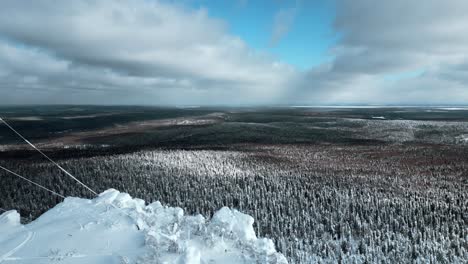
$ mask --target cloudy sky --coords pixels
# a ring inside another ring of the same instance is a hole
[[[51,0],[3,0],[0,4],[0,104],[125,104],[196,105],[305,104],[310,105],[357,104],[468,104],[468,0],[394,0],[390,1],[356,0],[315,1],[301,0],[242,0],[222,1],[200,0],[102,0],[98,1],[84,0],[63,1]]]

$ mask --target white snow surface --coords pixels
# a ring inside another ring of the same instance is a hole
[[[102,193],[93,200],[69,197],[34,221],[26,225],[20,224],[20,215],[14,210],[0,214],[0,263],[25,264],[58,263],[94,263],[103,264],[116,263],[120,264],[135,263],[141,264],[148,263],[206,264],[211,263],[287,263],[286,258],[275,250],[273,242],[269,239],[256,237],[253,227],[253,217],[225,207],[215,213],[212,219],[208,221],[201,215],[192,216],[184,214],[182,208],[162,206],[159,201],[146,205],[143,200],[130,197],[130,195],[111,189]]]

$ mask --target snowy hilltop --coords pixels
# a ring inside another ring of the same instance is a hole
[[[146,205],[143,200],[130,197],[130,195],[111,189],[104,192],[94,199],[68,198],[28,225],[20,225],[20,215],[15,211],[9,211],[0,215],[0,263],[38,264],[43,263],[116,263],[120,264],[133,263],[227,263],[287,263],[285,257],[276,251],[271,240],[264,238],[257,238],[253,228],[253,217],[225,207],[220,210],[208,221],[202,215],[186,216],[181,208],[166,207],[157,202]]]

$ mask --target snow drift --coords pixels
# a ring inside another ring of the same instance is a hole
[[[130,195],[111,189],[104,192],[94,199],[68,198],[28,225],[20,225],[20,215],[15,211],[9,211],[0,215],[0,263],[21,263],[25,264],[54,263],[141,263],[276,263],[281,264],[287,262],[284,256],[276,251],[271,240],[264,238],[257,238],[253,228],[253,217],[225,207],[215,213],[212,219],[208,221],[202,215],[186,216],[181,208],[166,207],[157,202],[146,205],[143,200],[130,197]]]

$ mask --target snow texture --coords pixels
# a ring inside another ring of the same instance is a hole
[[[159,201],[146,205],[143,200],[130,197],[130,195],[111,189],[102,193],[93,200],[69,197],[28,225],[20,225],[20,215],[15,211],[9,211],[0,215],[0,263],[40,264],[45,263],[116,263],[121,264],[134,263],[138,264],[151,263],[199,264],[206,263],[287,263],[286,258],[275,250],[273,241],[263,238],[257,238],[253,228],[253,217],[225,207],[214,214],[210,222],[200,215],[192,216],[184,215],[182,208],[162,206]]]

